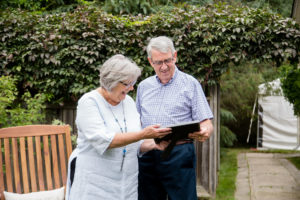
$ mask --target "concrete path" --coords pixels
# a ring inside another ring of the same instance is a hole
[[[236,183],[236,187],[235,200],[300,200],[300,171],[285,158],[288,156],[298,156],[300,155],[282,154],[260,153],[242,153],[238,155],[238,173]]]

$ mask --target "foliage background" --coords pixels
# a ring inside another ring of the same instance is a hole
[[[49,14],[35,14],[24,11],[5,10],[1,11],[0,26],[0,73],[7,75],[16,75],[20,78],[18,84],[20,90],[27,89],[34,93],[44,93],[55,101],[75,101],[84,93],[98,86],[98,69],[107,58],[117,53],[121,53],[132,58],[143,70],[142,79],[152,75],[153,71],[147,62],[145,47],[149,39],[154,36],[165,35],[172,37],[179,54],[178,65],[180,69],[197,77],[199,81],[209,84],[214,84],[218,82],[221,75],[227,71],[229,65],[233,63],[237,65],[244,60],[250,60],[255,63],[271,60],[278,65],[287,59],[293,64],[298,63],[300,38],[299,25],[293,21],[261,9],[252,9],[248,7],[235,7],[224,4],[217,4],[200,8],[196,7],[175,8],[169,13],[161,13],[145,17],[137,16],[119,17],[113,16],[92,8],[80,7],[73,12]]]
[[[279,77],[280,73],[277,67],[271,62],[256,64],[245,62],[238,66],[229,68],[228,72],[223,74],[220,81],[221,89],[221,107],[226,109],[232,113],[237,120],[235,121],[225,121],[223,124],[236,134],[237,140],[235,143],[235,146],[256,146],[256,137],[257,117],[255,114],[253,117],[253,122],[250,137],[249,143],[247,143],[247,140],[249,132],[250,120],[252,116],[253,107],[256,100],[257,93],[258,89],[258,85],[265,82],[271,81]],[[222,121],[222,115],[221,118]]]
[[[289,65],[283,65],[281,68],[281,82],[282,88],[284,95],[290,103],[292,103],[295,115],[300,116],[300,67],[297,67]]]
[[[45,95],[41,94],[36,94],[33,98],[27,90],[22,96],[18,98],[19,94],[16,85],[16,79],[8,76],[1,76],[0,79],[0,127],[2,128],[12,126],[27,125],[31,124],[40,123],[45,120],[45,115],[44,111],[45,107]]]

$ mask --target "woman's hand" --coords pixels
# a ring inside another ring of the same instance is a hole
[[[171,133],[171,128],[160,128],[160,125],[152,125],[147,127],[142,130],[143,138],[144,139],[157,138],[161,138],[165,136],[166,135]]]
[[[157,138],[161,138],[170,133],[171,133],[171,128],[160,128],[160,125],[151,125],[153,126],[149,126],[140,131],[134,132],[129,132],[125,134],[121,133],[116,133],[114,138],[111,143],[110,142],[109,148],[114,148],[124,146],[131,143],[136,142],[140,140]],[[155,143],[151,145],[153,146]],[[155,147],[151,147],[152,149]]]

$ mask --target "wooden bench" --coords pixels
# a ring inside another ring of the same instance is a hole
[[[3,190],[4,191],[19,193],[26,193],[49,190],[61,188],[66,185],[67,177],[67,171],[68,159],[72,151],[72,148],[70,134],[70,129],[68,125],[26,125],[28,126],[23,126],[4,128],[0,129],[0,199],[4,200]]]

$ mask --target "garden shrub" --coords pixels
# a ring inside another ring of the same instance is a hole
[[[8,76],[1,76],[0,79],[0,128],[8,127],[11,126],[26,125],[40,123],[44,122],[45,118],[44,110],[45,108],[45,95],[41,94],[36,94],[33,98],[28,91],[23,94],[20,99],[18,96],[19,94],[16,87],[16,79]]]
[[[237,138],[235,134],[234,134],[226,124],[235,122],[237,121],[233,114],[229,111],[225,109],[221,108],[220,113],[220,146],[223,147],[232,147],[237,140]]]
[[[281,84],[282,89],[285,97],[289,102],[293,104],[293,107],[294,113],[296,116],[300,116],[300,67],[294,67],[290,65],[282,65],[280,69],[282,73]]]
[[[178,54],[178,68],[196,77],[200,81],[210,85],[218,82],[221,75],[226,72],[230,63],[238,64],[244,60],[248,60],[257,63],[271,60],[279,65],[288,58],[291,64],[299,63],[300,36],[299,25],[291,19],[282,17],[264,10],[245,7],[235,7],[224,4],[217,4],[204,7],[187,6],[183,8],[178,8],[166,13],[159,13],[149,16],[112,16],[94,8],[80,7],[73,12],[50,14],[31,13],[19,10],[5,10],[0,12],[0,74],[18,76],[18,86],[22,89],[26,88],[33,93],[45,93],[54,97],[52,101],[75,101],[84,93],[98,86],[98,69],[104,61],[116,53],[120,53],[133,59],[143,70],[141,80],[154,74],[153,70],[148,62],[145,47],[151,37],[165,35],[173,38]]]
[[[84,0],[1,0],[0,9],[3,9],[8,7],[19,8],[20,8],[32,11],[46,10],[61,9],[65,7],[63,6],[68,6],[68,5],[85,3]]]

